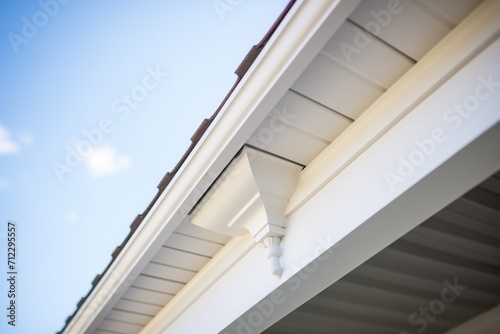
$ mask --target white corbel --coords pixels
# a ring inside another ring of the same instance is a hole
[[[211,190],[205,194],[200,203],[191,216],[191,222],[196,225],[220,233],[233,236],[241,236],[249,233],[257,242],[265,246],[271,269],[273,275],[280,277],[283,270],[280,263],[281,250],[280,243],[286,229],[286,218],[284,214],[288,201],[296,185],[302,166],[266,153],[245,147],[238,157],[233,161],[215,183]]]

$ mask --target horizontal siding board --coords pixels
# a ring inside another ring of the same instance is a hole
[[[401,5],[394,8],[391,13],[388,9],[388,0],[371,0],[369,1],[363,1],[350,16],[350,19],[360,26],[366,28],[379,38],[408,56],[415,60],[419,60],[452,29],[445,23],[441,21],[410,0],[400,0]],[[386,15],[388,12],[390,16]]]
[[[475,261],[482,264],[491,265],[496,265],[500,264],[499,251],[500,249],[481,245],[480,243],[474,243],[466,239],[459,238],[443,235],[439,232],[428,229],[420,229],[419,231],[405,237],[404,240],[412,244],[419,245],[423,245],[430,250],[458,257],[461,260]],[[490,249],[495,249],[496,253],[486,252]],[[461,240],[464,244],[459,244]]]
[[[337,137],[354,121],[343,115],[295,92],[289,89],[282,99],[278,103],[271,113],[271,116],[278,119],[285,124],[289,124],[294,127],[302,131],[315,136],[326,142],[331,142]],[[276,128],[275,124],[272,128]],[[277,122],[278,126],[281,123]]]
[[[141,326],[145,326],[153,317],[152,316],[148,316],[142,315],[135,313],[112,309],[108,315],[107,316],[108,319],[116,321],[120,321],[129,323]]]
[[[294,314],[294,318],[290,320],[291,326],[286,333],[301,333],[335,333],[333,334],[342,333],[364,333],[377,334],[398,333],[399,328],[393,326],[389,323],[370,323],[366,321],[361,321],[354,319],[347,319],[343,317],[332,317],[328,315],[319,315],[313,312],[307,312],[307,310],[299,310]],[[273,333],[272,331],[266,332],[263,333]],[[324,330],[328,328],[328,332]]]
[[[340,28],[323,49],[323,51],[343,64],[353,70],[362,74],[386,89],[387,89],[414,65],[415,62],[397,50],[393,48],[349,21],[346,21]]]
[[[500,226],[495,226],[484,222],[474,218],[475,217],[468,217],[464,215],[446,208],[435,215],[433,219],[445,222],[445,223],[461,228],[465,231],[481,235],[491,240],[494,240],[495,243],[500,243]]]
[[[500,279],[500,276],[489,272],[482,271],[472,268],[460,266],[456,264],[445,262],[441,262],[436,257],[430,258],[423,256],[415,251],[411,253],[400,251],[392,247],[384,250],[384,257],[374,257],[369,260],[370,265],[376,266],[388,270],[392,270],[397,267],[399,272],[409,275],[441,282],[445,279],[451,279],[454,277],[466,277],[471,286],[479,286],[487,290],[495,291],[499,289],[498,283]],[[453,273],[453,277],[450,277],[450,273]]]
[[[267,116],[255,133],[255,135],[250,138],[247,143],[263,150],[303,165],[307,165],[323,150],[327,147],[329,143],[319,139],[288,124],[278,133],[269,132],[269,126],[273,121],[273,116]]]
[[[314,100],[321,104],[350,118],[355,119],[369,107],[385,90],[382,88],[353,72],[341,64],[320,53],[312,62],[292,86],[293,90]]]
[[[479,189],[480,188],[484,190],[489,191],[495,194],[500,195],[500,179],[496,177],[490,177],[484,182],[479,185]]]
[[[152,261],[158,263],[194,271],[199,271],[210,259],[206,257],[170,248],[165,247],[161,247],[157,254],[153,257]]]
[[[151,277],[145,276],[142,274],[140,274],[133,283],[132,286],[139,288],[156,291],[168,294],[174,295],[180,291],[184,285],[177,282],[170,281],[168,280]]]
[[[112,332],[99,329],[94,332],[92,333],[95,334],[117,334],[117,332]]]
[[[192,237],[174,232],[168,239],[165,244],[165,246],[177,249],[199,254],[205,256],[212,257],[224,246],[220,244]]]
[[[449,22],[452,26],[456,26],[480,4],[483,0],[417,0],[416,3],[422,6],[427,10],[432,13],[441,20],[445,22]]]
[[[450,205],[448,209],[465,216],[482,222],[487,223],[495,227],[498,227],[500,223],[500,212],[489,208],[482,205],[471,200],[462,197]]]
[[[260,125],[249,139],[248,144],[303,165],[307,165],[341,133],[351,124],[352,120],[294,92],[289,90],[273,110]]]
[[[133,287],[128,288],[127,292],[124,294],[122,298],[129,300],[150,304],[160,306],[164,306],[168,301],[172,299],[173,295],[166,294],[147,290],[131,286]]]
[[[478,187],[476,187],[467,193],[462,197],[473,201],[480,205],[493,210],[500,212],[500,195]]]
[[[201,239],[211,241],[223,245],[227,243],[230,239],[230,237],[225,235],[214,232],[200,227],[193,224],[186,220],[185,220],[176,228],[176,232],[180,233]]]
[[[115,309],[127,312],[131,312],[139,314],[153,316],[157,314],[162,308],[159,306],[128,300],[120,299],[114,307]]]
[[[102,322],[99,327],[99,329],[104,330],[120,333],[127,334],[137,334],[141,330],[143,326],[135,325],[117,321],[111,320],[106,318]]]
[[[155,277],[172,280],[177,282],[186,283],[193,278],[196,273],[194,271],[177,268],[150,262],[144,269],[142,272],[143,274]]]

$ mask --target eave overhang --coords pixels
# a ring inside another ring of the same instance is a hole
[[[168,182],[161,182],[167,184],[148,208],[147,215],[140,217],[141,224],[136,224],[134,231],[127,240],[103,275],[99,277],[88,296],[79,303],[77,312],[71,316],[62,332],[67,333],[79,333],[92,332],[143,269],[149,260],[154,256],[232,159],[263,120],[339,27],[350,12],[358,5],[359,1],[339,1],[328,2],[299,1],[291,8],[252,65],[231,92],[213,121],[187,156],[182,158],[183,164],[176,167],[176,174],[168,174]]]

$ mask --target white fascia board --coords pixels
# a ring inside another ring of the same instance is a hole
[[[217,117],[183,165],[123,249],[65,329],[63,333],[92,333],[103,318],[124,293],[165,241],[178,226],[216,178],[245,143],[262,121],[337,30],[347,17],[358,5],[360,1],[346,0],[335,1],[297,1],[277,29],[257,59],[248,71]]]
[[[439,86],[374,143],[289,217],[286,235],[281,243],[284,272],[280,279],[270,276],[266,267],[265,251],[262,247],[254,246],[220,276],[210,282],[206,290],[196,296],[196,301],[172,318],[162,311],[141,333],[258,333],[371,257],[500,168],[500,156],[497,152],[500,139],[500,88],[491,83],[500,81],[500,68],[496,65],[500,55],[500,40],[496,40],[452,76],[442,80]],[[386,171],[394,172],[400,163],[400,157],[419,162],[404,178],[404,182],[392,188],[386,181]],[[456,112],[449,107],[456,103],[466,104],[473,109],[468,116],[458,121]],[[416,140],[427,145],[425,149],[415,144]]]
[[[310,299],[340,279],[451,202],[495,172],[500,168],[500,157],[497,153],[500,139],[500,125],[497,124],[447,161],[434,170],[400,196],[349,233],[345,234],[345,230],[336,230],[344,222],[335,214],[322,212],[321,228],[306,226],[321,215],[306,217],[307,221],[297,221],[287,229],[287,236],[282,243],[285,272],[281,281],[269,288],[270,282],[266,281],[260,272],[255,273],[255,260],[259,256],[244,258],[239,268],[240,272],[235,272],[232,283],[227,276],[224,286],[215,285],[209,291],[213,299],[204,303],[205,308],[211,304],[211,309],[204,309],[205,317],[211,316],[222,317],[227,311],[232,317],[243,309],[239,303],[244,303],[247,308],[225,328],[214,332],[225,334],[253,334],[260,333]],[[318,209],[318,203],[314,197],[308,204],[309,209],[301,208],[297,213],[303,210],[304,214],[311,213],[312,209]],[[176,327],[181,333],[187,324],[183,323]],[[375,199],[378,195],[373,191],[370,198]],[[243,280],[244,275],[252,279]],[[164,333],[175,333],[175,331],[167,331]],[[247,271],[242,270],[248,265]],[[338,203],[340,208],[344,203]],[[325,200],[323,195],[321,201]]]
[[[453,75],[473,57],[483,50],[497,35],[500,28],[500,1],[486,1],[465,19],[375,102],[349,127],[309,164],[302,172],[299,178],[299,184],[289,203],[287,210],[288,216],[297,210],[320,190],[325,185],[340,173],[368,148],[380,138],[395,124],[411,111],[415,106],[428,97],[441,85]]]

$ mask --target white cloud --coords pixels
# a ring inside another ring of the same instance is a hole
[[[0,155],[3,154],[9,154],[16,153],[19,151],[19,147],[11,138],[10,131],[6,128],[1,125],[0,126]]]
[[[10,184],[9,180],[4,178],[0,178],[0,191],[5,191],[9,189],[10,188]]]
[[[114,148],[106,144],[105,146],[94,148],[92,152],[85,158],[85,162],[90,173],[93,177],[97,178],[101,178],[110,175],[116,175],[121,169],[125,169],[129,167],[131,163],[130,158],[125,155],[118,155]]]

